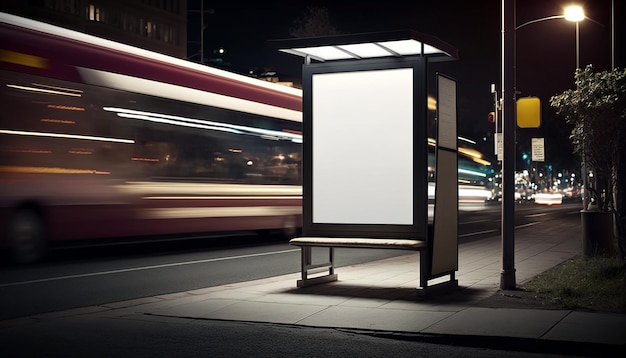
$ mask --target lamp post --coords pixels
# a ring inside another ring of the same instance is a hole
[[[503,139],[502,182],[502,209],[501,232],[502,258],[502,269],[500,275],[500,288],[504,290],[515,289],[516,285],[514,257],[514,238],[515,230],[514,203],[515,170],[514,166],[515,160],[515,127],[516,123],[515,112],[515,86],[514,82],[515,74],[515,0],[502,0],[501,6],[502,14],[501,70],[502,74],[501,100]]]
[[[575,22],[576,30],[576,70],[580,69],[580,38],[579,25],[580,21],[584,20],[585,18],[584,10],[580,6],[574,5],[566,7],[564,16],[566,20],[570,21]],[[590,200],[590,196],[588,192],[589,184],[589,179],[588,175],[586,161],[587,163],[584,147],[583,148],[583,157],[581,166],[583,186],[585,193],[583,197],[583,210],[587,210]]]
[[[580,69],[580,64],[579,60],[580,54],[580,42],[579,25],[580,21],[584,20],[585,16],[584,11],[582,7],[577,5],[572,5],[565,8],[564,17],[568,21],[575,22],[576,32],[576,69]]]
[[[502,14],[502,91],[501,99],[503,136],[502,185],[502,211],[501,230],[502,252],[502,268],[500,278],[500,289],[515,289],[516,285],[514,260],[515,222],[514,212],[515,208],[514,190],[515,184],[515,134],[516,118],[515,107],[516,85],[516,31],[523,27],[535,23],[555,19],[563,19],[576,22],[576,68],[579,68],[579,30],[578,23],[586,18],[582,7],[573,5],[567,8],[564,14],[546,17],[526,22],[518,26],[515,25],[515,0],[502,0],[501,6]],[[586,174],[583,178],[583,182],[586,183]],[[583,173],[585,171],[583,160]]]

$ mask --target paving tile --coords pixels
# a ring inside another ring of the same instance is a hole
[[[378,308],[390,302],[389,300],[385,299],[369,298],[365,298],[355,297],[346,300],[338,305],[340,306],[359,307]]]
[[[126,308],[133,309],[137,312],[148,312],[151,310],[160,310],[172,307],[179,306],[187,304],[206,300],[213,296],[199,295],[187,295],[181,297],[177,299],[160,299],[156,301],[151,302],[140,305],[126,306]]]
[[[430,310],[433,304],[429,302],[425,302],[402,300],[392,300],[378,307],[382,309],[401,310],[424,311]]]
[[[446,319],[435,324],[424,330],[423,333],[427,333],[492,336],[527,338],[539,339],[570,312],[567,311],[523,309],[491,308],[480,308],[472,307],[455,314]]]
[[[542,337],[544,339],[607,344],[626,345],[626,315],[583,312],[570,312],[561,322]]]
[[[253,301],[256,302],[285,303],[290,303],[306,305],[309,304],[313,305],[328,306],[341,304],[351,298],[350,296],[334,295],[310,294],[294,292],[290,293],[273,293],[256,297]]]
[[[224,286],[217,286],[204,288],[188,291],[186,292],[192,295],[202,295],[213,294],[217,292],[228,291],[234,288],[226,285],[222,285]]]
[[[452,313],[444,312],[416,311],[393,309],[375,309],[360,307],[334,306],[312,315],[297,322],[302,325],[325,327],[350,328],[376,330],[385,330],[401,332],[419,332],[429,326],[450,316]]]
[[[288,278],[277,282],[270,282],[258,284],[254,283],[251,284],[246,287],[238,287],[238,290],[247,292],[252,293],[259,293],[280,292],[296,287],[297,280],[292,280]]]
[[[210,313],[239,302],[241,301],[222,299],[206,298],[203,300],[183,304],[173,305],[171,306],[148,310],[140,310],[137,312],[152,313],[165,316],[179,317],[200,318]]]
[[[188,292],[174,292],[176,293],[171,293],[155,296],[155,298],[169,300],[173,299],[177,299],[181,298],[184,299],[190,296],[190,293]]]
[[[246,300],[253,300],[257,298],[268,294],[265,292],[259,291],[255,292],[251,292],[243,288],[238,288],[234,289],[213,292],[209,295],[205,295],[205,297],[209,297],[215,299],[226,299],[239,301]]]
[[[327,306],[307,305],[279,303],[259,302],[252,302],[242,301],[226,306],[223,308],[206,314],[202,316],[203,318],[246,321],[294,324],[314,314],[327,308]]]

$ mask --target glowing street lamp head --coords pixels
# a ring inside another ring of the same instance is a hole
[[[584,11],[582,7],[578,5],[571,5],[567,7],[566,7],[564,11],[564,16],[566,20],[574,22],[579,22],[585,19],[585,16]]]

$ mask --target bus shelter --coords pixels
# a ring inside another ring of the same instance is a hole
[[[417,240],[422,243],[420,255],[420,287],[426,290],[430,280],[449,275],[450,279],[442,284],[457,286],[454,274],[458,269],[458,213],[456,105],[456,81],[437,73],[437,128],[435,201],[432,230],[428,218],[428,179],[427,76],[430,63],[453,60],[458,57],[456,49],[435,37],[411,31],[391,32],[280,40],[271,40],[272,46],[283,52],[301,56],[305,59],[302,72],[303,98],[303,237],[291,243],[316,246],[359,247],[374,247],[404,240]],[[321,265],[307,265],[311,254],[303,252],[303,282],[310,279],[304,269]],[[332,265],[334,253],[330,252],[330,272],[323,281],[336,279]],[[329,238],[325,240],[310,241],[305,238]]]

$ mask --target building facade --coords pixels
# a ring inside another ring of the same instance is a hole
[[[184,59],[187,55],[187,0],[3,0],[0,4],[0,11],[36,20],[149,50]]]

